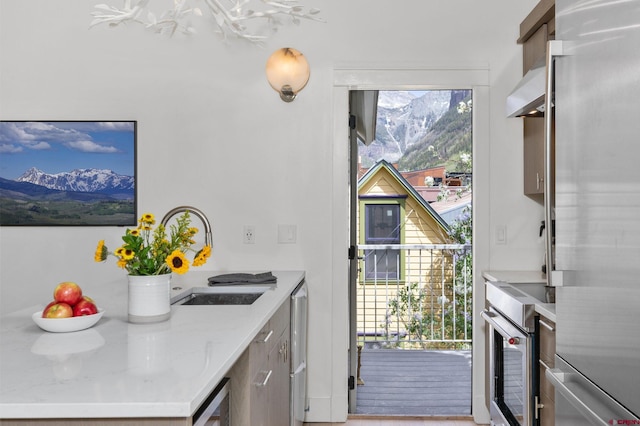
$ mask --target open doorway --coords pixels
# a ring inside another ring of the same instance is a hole
[[[357,346],[357,352],[351,351],[351,371],[357,371],[357,384],[350,394],[351,413],[374,415],[471,415],[472,271],[472,89],[439,90],[351,91],[350,110],[352,115],[351,162],[351,238],[352,242],[351,295],[351,347]]]

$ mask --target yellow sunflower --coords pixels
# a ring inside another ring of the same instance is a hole
[[[172,271],[179,274],[182,274],[188,271],[189,267],[189,263],[184,254],[180,250],[176,249],[166,258],[166,262]]]
[[[202,248],[196,255],[193,262],[193,266],[201,266],[205,264],[211,253],[211,247],[207,245]]]
[[[127,229],[122,239],[125,243],[113,251],[109,251],[103,240],[99,241],[94,254],[94,258],[96,262],[104,261],[110,255],[116,257],[118,267],[126,270],[128,274],[133,276],[152,275],[168,272],[174,272],[182,274],[188,271],[192,264],[198,266],[204,265],[211,254],[211,246],[205,247],[198,252],[190,247],[195,244],[194,235],[198,233],[198,229],[191,226],[189,212],[185,211],[168,230],[162,223],[155,225],[156,220],[153,214],[147,213],[139,216],[137,229]],[[196,253],[195,257],[187,259],[187,253]]]
[[[144,213],[146,214],[143,214],[140,220],[142,222],[153,225],[154,223],[155,225],[155,217],[153,214],[149,213]]]
[[[121,259],[125,260],[130,260],[134,258],[135,254],[136,253],[132,250],[124,247],[120,247],[116,252],[117,255],[121,257]]]
[[[106,247],[105,246],[104,240],[100,240],[98,243],[97,247],[95,252],[94,259],[97,262],[105,261],[107,257],[108,253],[108,251]]]

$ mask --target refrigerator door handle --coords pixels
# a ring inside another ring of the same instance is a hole
[[[636,417],[631,413],[590,382],[577,371],[565,371],[559,368],[546,369],[545,375],[559,393],[586,419],[592,424],[596,425],[607,426],[613,424],[635,424]],[[619,419],[621,421],[634,421],[634,423],[618,423]]]
[[[545,226],[546,241],[545,242],[547,281],[547,286],[560,286],[562,280],[560,271],[555,271],[555,262],[553,236],[553,211],[555,207],[554,181],[553,172],[554,165],[552,159],[553,120],[554,114],[553,114],[555,78],[555,69],[554,62],[555,58],[564,55],[563,48],[563,41],[559,40],[548,41],[546,55],[546,79],[544,113],[544,186]]]

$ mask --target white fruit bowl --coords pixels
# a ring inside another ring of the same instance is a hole
[[[104,314],[104,310],[98,307],[98,313],[91,315],[80,316],[67,318],[42,318],[42,311],[35,312],[32,316],[33,321],[42,329],[49,332],[70,332],[83,330],[91,327],[97,323]]]

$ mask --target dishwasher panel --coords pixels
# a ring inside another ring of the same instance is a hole
[[[307,317],[308,303],[307,286],[304,280],[291,295],[291,353],[290,376],[291,380],[290,401],[290,412],[291,426],[301,426],[304,420],[305,415],[306,393],[306,368],[307,346]]]
[[[193,426],[231,426],[229,403],[230,405],[230,378],[224,378],[218,385],[192,417]]]

